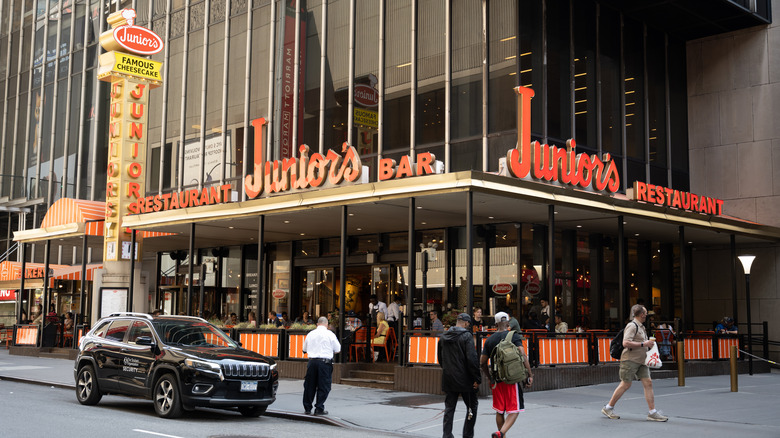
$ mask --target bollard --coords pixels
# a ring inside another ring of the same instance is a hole
[[[677,343],[677,353],[678,375],[678,386],[685,386],[685,382],[684,359],[684,343],[681,339]]]
[[[738,380],[737,357],[737,346],[733,345],[730,348],[730,364],[731,386],[731,392],[738,392]]]

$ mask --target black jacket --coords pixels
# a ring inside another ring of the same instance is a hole
[[[481,376],[478,357],[475,347],[472,333],[460,327],[455,326],[440,335],[440,340],[438,344],[438,359],[442,369],[442,392],[465,392],[474,390],[473,382],[481,383]]]

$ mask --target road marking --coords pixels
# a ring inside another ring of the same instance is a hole
[[[183,438],[178,436],[165,434],[149,431],[138,429],[133,429],[132,431],[136,432],[149,434],[159,436],[171,438]]]

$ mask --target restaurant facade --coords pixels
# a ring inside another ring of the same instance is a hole
[[[772,309],[780,309],[777,266],[780,232],[777,131],[771,117],[777,80],[769,54],[776,45],[770,1],[716,1],[685,9],[662,3],[639,6],[610,1],[244,0],[163,1],[11,0],[0,5],[0,58],[8,61],[0,72],[2,154],[0,188],[5,260],[75,266],[105,261],[104,273],[72,280],[71,289],[83,293],[68,304],[90,324],[110,310],[117,277],[130,286],[119,303],[136,312],[160,308],[169,314],[236,313],[242,322],[253,311],[263,323],[268,312],[319,315],[367,314],[371,294],[386,302],[401,298],[408,328],[432,309],[444,313],[482,307],[487,316],[506,309],[520,320],[540,311],[543,297],[571,328],[614,330],[623,325],[631,305],[642,302],[662,320],[676,320],[685,330],[708,330],[725,315],[747,324],[744,277],[736,255],[755,254],[752,322],[769,321],[769,339],[778,339]],[[109,29],[107,16],[124,8],[135,9],[135,23],[161,36],[162,49],[147,58],[160,65],[161,80],[146,91],[145,123],[133,133],[142,151],[135,167],[112,167],[113,147],[116,88],[101,81],[99,36]],[[116,224],[91,233],[86,227],[105,218],[80,215],[43,224],[55,203],[69,198],[109,204],[107,218],[116,210]],[[110,229],[121,233],[127,245],[103,246]],[[113,185],[114,172],[127,172],[137,181]],[[16,299],[12,319],[19,320],[22,304]]]

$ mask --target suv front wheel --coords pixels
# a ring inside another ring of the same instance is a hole
[[[175,418],[180,416],[182,411],[182,405],[179,392],[178,385],[174,376],[170,374],[165,374],[158,379],[155,385],[153,398],[155,410],[160,417],[167,418]]]
[[[86,365],[79,369],[76,387],[77,398],[80,403],[84,405],[95,405],[101,400],[102,395],[99,389],[95,372],[92,365]]]

